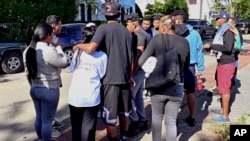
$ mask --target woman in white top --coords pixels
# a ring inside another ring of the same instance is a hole
[[[101,101],[100,96],[101,80],[105,74],[107,63],[107,57],[105,53],[100,51],[97,51],[91,54],[86,53],[81,50],[76,50],[72,61],[70,67],[71,71],[73,71],[73,76],[69,90],[68,96],[68,100],[70,112],[71,119],[72,133],[72,141],[94,141],[95,139],[96,126],[97,118],[97,114],[99,109],[99,105]],[[94,26],[87,26],[84,30],[84,43],[90,42],[94,33],[97,27]]]

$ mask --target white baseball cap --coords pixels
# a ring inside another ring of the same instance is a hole
[[[86,27],[96,26],[95,23],[90,22],[90,23],[87,24]]]

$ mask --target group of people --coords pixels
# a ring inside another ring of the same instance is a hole
[[[177,120],[178,112],[184,97],[186,93],[189,112],[185,120],[190,127],[195,126],[196,96],[195,97],[196,83],[196,75],[202,75],[205,68],[203,52],[203,48],[209,50],[210,48],[217,52],[218,65],[216,78],[219,92],[222,98],[222,106],[220,110],[213,110],[222,115],[213,119],[216,122],[230,122],[228,109],[233,79],[235,75],[235,56],[236,52],[234,48],[235,34],[238,33],[232,25],[227,23],[229,16],[225,11],[216,16],[216,25],[220,27],[212,44],[203,44],[199,33],[192,28],[192,26],[185,24],[188,17],[186,13],[181,10],[177,10],[170,15],[163,16],[155,15],[152,28],[152,19],[148,17],[144,17],[141,24],[138,13],[131,13],[127,19],[126,28],[117,22],[120,15],[120,5],[116,2],[105,2],[105,16],[107,20],[107,24],[102,24],[97,28],[95,24],[91,23],[87,24],[84,30],[84,36],[83,43],[78,44],[73,47],[74,55],[69,68],[73,74],[72,79],[68,93],[68,101],[70,113],[73,141],[94,141],[95,137],[98,112],[100,111],[102,119],[106,124],[107,136],[109,141],[125,140],[129,137],[135,135],[141,131],[145,131],[149,130],[146,112],[145,112],[143,95],[145,76],[149,75],[143,66],[151,56],[157,57],[162,55],[162,45],[177,49],[178,59],[179,82],[170,87],[163,86],[158,89],[149,90],[151,96],[152,118],[152,141],[161,141],[162,120],[165,119],[166,133],[166,141],[175,141],[177,136]],[[35,28],[31,43],[25,52],[25,63],[27,67],[27,77],[31,85],[30,94],[33,101],[36,113],[35,124],[35,129],[39,141],[51,141],[52,125],[58,104],[59,96],[59,89],[62,85],[60,74],[61,70],[68,66],[67,58],[64,54],[55,31],[59,31],[61,22],[59,18],[55,18],[54,22],[41,23]],[[119,135],[116,126],[119,122],[120,131]],[[47,20],[59,16],[51,15]]]

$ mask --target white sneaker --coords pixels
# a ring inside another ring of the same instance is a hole
[[[52,128],[52,138],[57,138],[61,136],[62,134],[62,133],[54,128]]]

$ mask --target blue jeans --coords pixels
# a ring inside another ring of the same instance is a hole
[[[168,89],[168,91],[164,94],[153,94],[151,97],[152,117],[152,127],[151,125],[152,131],[152,140],[155,141],[159,141],[161,140],[161,136],[162,124],[163,116],[165,115],[166,136],[166,141],[176,141],[177,132],[177,128],[176,124],[178,112],[180,106],[182,102],[184,90],[183,85],[177,85]],[[169,96],[174,94],[174,93],[179,96]],[[169,95],[167,93],[171,93]]]
[[[51,141],[52,126],[52,122],[54,118],[58,104],[59,98],[59,88],[54,88],[36,87],[32,87],[30,91],[30,94],[33,101],[36,113],[35,124],[35,128],[37,135],[39,139],[43,139],[43,141]]]
[[[139,121],[139,120],[143,121],[147,120],[146,115],[145,109],[144,107],[143,90],[143,85],[145,73],[143,70],[139,70],[136,74],[134,78],[136,85],[132,90],[132,105],[133,109],[137,109],[136,110],[132,110],[132,113],[130,115],[130,119],[133,121]]]

